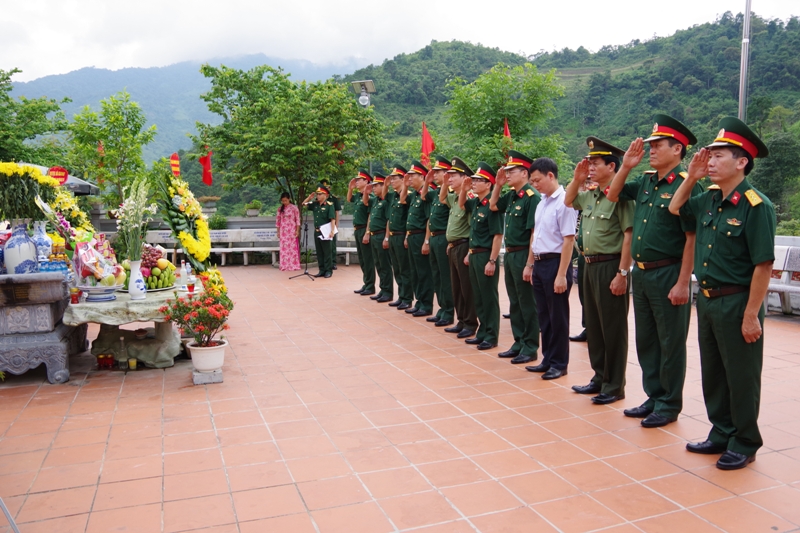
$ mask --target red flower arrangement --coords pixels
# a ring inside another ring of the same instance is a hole
[[[229,328],[226,322],[230,313],[234,306],[233,302],[227,295],[225,291],[217,290],[210,290],[205,293],[200,293],[183,297],[178,297],[174,300],[168,300],[166,305],[159,309],[166,320],[175,323],[184,335],[189,334],[194,338],[195,345],[201,347],[217,346],[222,342],[214,339],[216,335]]]

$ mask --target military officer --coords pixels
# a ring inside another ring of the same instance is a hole
[[[313,277],[321,277],[330,278],[332,274],[331,239],[322,239],[321,227],[326,224],[330,224],[330,235],[334,234],[336,230],[336,215],[332,201],[328,199],[330,194],[329,189],[323,186],[319,186],[316,191],[308,196],[303,203],[313,212],[315,230],[314,237],[317,258],[319,267],[319,272]],[[316,201],[311,199],[316,195]]]
[[[625,377],[628,345],[629,270],[631,266],[630,248],[633,222],[633,206],[631,202],[611,202],[606,196],[613,178],[618,169],[623,151],[605,142],[590,137],[587,141],[590,149],[588,156],[577,165],[573,179],[566,190],[565,205],[581,210],[581,226],[586,264],[584,275],[585,291],[584,307],[590,363],[595,374],[588,385],[572,387],[575,392],[582,394],[598,394],[591,399],[596,404],[609,404],[624,398]],[[589,176],[598,186],[594,190],[578,191]]]
[[[459,206],[471,215],[470,230],[469,253],[464,262],[468,265],[479,325],[474,338],[464,339],[467,344],[477,345],[478,350],[486,350],[496,347],[498,343],[500,314],[498,289],[499,271],[495,266],[500,252],[503,235],[503,214],[490,208],[489,197],[492,187],[496,181],[495,170],[485,162],[479,162],[478,169],[470,178],[466,178],[459,194]],[[472,188],[476,198],[467,198],[467,188]]]
[[[524,364],[538,358],[540,331],[535,297],[529,270],[526,281],[524,277],[532,244],[536,207],[542,197],[528,183],[532,159],[517,151],[509,150],[506,165],[498,171],[496,182],[491,194],[490,210],[505,214],[505,246],[504,267],[505,283],[510,305],[510,319],[514,342],[509,350],[498,353],[498,357],[511,359],[511,364]],[[507,182],[512,190],[501,195],[501,189]]]
[[[408,204],[405,245],[408,251],[413,291],[417,301],[411,308],[404,310],[415,317],[431,316],[433,308],[433,287],[431,269],[429,258],[422,254],[422,247],[425,241],[426,230],[429,216],[432,196],[438,196],[438,191],[430,190],[426,180],[429,171],[420,161],[413,161],[405,177],[401,194],[401,201]]]
[[[332,202],[336,215],[336,225],[338,228],[342,210],[341,199],[331,192],[329,196],[329,200]],[[337,233],[333,238],[331,246],[332,270],[336,270],[338,237]],[[332,190],[329,180],[325,179],[321,179],[320,185],[326,188],[330,191]]]
[[[469,251],[470,223],[470,216],[459,204],[459,192],[464,189],[468,198],[475,197],[470,187],[464,187],[464,178],[474,173],[459,157],[454,157],[451,161],[451,168],[447,170],[445,184],[440,190],[440,201],[446,204],[449,208],[449,213],[446,236],[448,242],[447,251],[450,269],[451,285],[455,310],[458,321],[454,326],[448,327],[444,331],[450,333],[457,333],[457,338],[466,338],[473,337],[478,327],[474,298],[468,265],[463,262]]]
[[[379,173],[374,173],[373,182],[367,185],[362,196],[362,203],[369,207],[369,215],[367,223],[367,231],[362,240],[362,244],[369,244],[372,255],[379,279],[379,292],[375,295],[369,297],[381,304],[393,301],[394,283],[391,262],[389,254],[388,236],[386,234],[386,229],[389,213],[389,203],[386,198],[387,188],[384,182],[386,177]]]
[[[405,247],[406,228],[409,206],[401,200],[401,192],[403,181],[408,170],[397,164],[387,176],[387,181],[393,190],[386,197],[390,204],[389,217],[386,229],[388,235],[389,249],[394,274],[398,287],[398,299],[388,304],[400,310],[411,309],[414,298],[411,269],[408,253]]]
[[[360,267],[362,272],[362,287],[354,292],[363,296],[375,294],[375,264],[369,244],[369,239],[364,242],[367,231],[367,224],[369,213],[369,200],[365,204],[363,200],[364,190],[368,184],[372,182],[372,177],[367,170],[361,169],[356,177],[350,181],[347,194],[347,201],[354,204],[353,222],[354,226],[354,238],[356,245]]]
[[[635,204],[631,251],[634,262],[631,278],[634,287],[633,302],[636,329],[635,338],[638,357],[642,371],[643,388],[648,398],[642,405],[624,411],[625,416],[643,419],[641,425],[647,428],[661,427],[675,421],[682,408],[682,396],[686,365],[686,347],[691,307],[690,289],[695,239],[694,227],[668,212],[670,200],[687,175],[680,166],[688,146],[697,143],[696,138],[684,124],[667,115],[656,115],[651,138],[633,140],[625,155],[619,171],[612,181],[607,197],[610,201],[629,200]],[[626,183],[629,174],[643,159],[645,142],[650,144],[650,165],[654,170]],[[701,192],[700,185],[695,185],[694,194]]]
[[[773,264],[776,221],[774,207],[767,197],[752,187],[746,178],[753,167],[755,158],[768,156],[768,149],[757,135],[739,119],[727,116],[720,121],[720,130],[714,142],[695,155],[690,163],[688,175],[672,198],[669,209],[694,223],[697,234],[694,259],[694,271],[700,287],[697,304],[697,316],[703,390],[708,417],[713,426],[706,441],[686,444],[689,452],[721,455],[716,466],[724,470],[740,469],[752,462],[763,443],[757,423],[760,400],[760,386],[763,361],[763,326],[765,310],[762,304],[768,289]],[[706,174],[713,183],[704,193],[691,197],[694,186]]]
[[[445,180],[447,171],[451,166],[449,160],[441,156],[436,156],[432,170],[426,178],[429,188],[436,194],[427,196],[430,200],[430,212],[425,239],[420,252],[424,255],[429,255],[434,289],[439,307],[437,314],[425,320],[435,322],[436,327],[443,327],[453,325],[454,315],[453,297],[447,253],[447,243],[446,233],[450,207],[439,199],[440,187],[446,190]]]

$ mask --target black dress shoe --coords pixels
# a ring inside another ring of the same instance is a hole
[[[569,336],[569,340],[573,342],[586,342],[587,338],[586,330],[584,329],[580,334],[573,336]]]
[[[641,425],[646,428],[654,428],[666,426],[668,424],[674,422],[677,418],[668,418],[658,413],[653,412],[641,421]]]
[[[491,349],[496,347],[497,345],[496,343],[492,343],[485,341],[483,341],[477,346],[478,350],[486,350]]]
[[[719,459],[716,464],[717,468],[724,470],[734,470],[743,468],[748,464],[755,460],[755,455],[749,456],[736,452],[730,450],[726,450]]]
[[[473,330],[468,329],[464,328],[465,329],[461,329],[457,336],[457,338],[463,339],[464,338],[472,337],[475,333]]]
[[[333,265],[332,268],[332,270],[337,270],[337,266],[335,265]]]
[[[426,322],[430,322],[434,323],[440,321],[440,318],[437,316],[428,316],[430,317],[426,318]]]
[[[444,330],[445,332],[450,333],[459,333],[464,330],[463,326],[455,325],[456,326],[449,327]]]
[[[515,357],[520,354],[519,353],[519,352],[512,349],[511,349],[504,351],[497,354],[498,357],[503,358],[511,358]]]
[[[622,412],[625,416],[633,418],[645,418],[653,412],[653,410],[645,406],[645,403],[637,407],[626,409]]]
[[[550,368],[550,366],[542,363],[538,365],[525,367],[527,371],[532,372],[542,373],[547,372]]]
[[[411,315],[414,317],[427,317],[431,315],[433,311],[427,311],[419,309],[414,313]],[[434,318],[436,317],[431,317]]]
[[[365,290],[360,293],[363,296],[375,295],[375,291],[369,291]]]
[[[622,395],[612,395],[605,393],[601,393],[591,399],[592,402],[598,405],[605,405],[613,403],[617,401],[625,398],[624,394]]]
[[[379,298],[383,298],[384,296],[380,294],[378,294],[376,295],[370,296],[370,299],[373,300],[378,300]]]
[[[476,337],[471,337],[473,338],[466,338],[464,342],[469,345],[478,345],[484,342]]]
[[[326,272],[323,277],[326,278],[328,278],[332,277],[332,272],[328,271],[330,272]]]
[[[319,272],[313,276],[313,277],[317,278],[322,277],[326,274],[323,272]]]
[[[380,296],[382,297],[378,297],[375,301],[379,303],[391,302],[391,297],[387,296]]]
[[[439,319],[435,324],[436,327],[441,327],[448,326],[454,323],[453,322],[452,320]],[[449,330],[447,329],[453,329],[451,328],[446,328],[445,331]]]
[[[407,303],[401,303],[396,307],[398,311],[399,310],[405,310],[410,308],[411,306],[411,304]]]
[[[727,448],[725,445],[717,444],[709,440],[698,443],[687,443],[686,447],[687,451],[694,453],[710,455],[713,454],[719,454],[726,452]]]
[[[591,382],[587,385],[575,385],[571,387],[574,392],[581,394],[595,394],[601,392],[601,385]]]
[[[361,289],[356,290],[352,291],[357,294],[361,294],[364,290],[363,286]]]
[[[400,306],[402,303],[402,301],[398,299],[398,300],[392,302],[388,304],[389,306],[396,307]]]
[[[543,380],[550,380],[560,378],[568,373],[566,368],[562,369],[551,368],[541,376]]]
[[[506,319],[510,319],[511,315],[509,314],[504,314],[503,313],[502,318]]]
[[[406,313],[411,314],[415,313],[419,310],[418,308],[414,306],[415,307],[410,307],[406,309],[405,310]]]
[[[536,355],[533,356],[520,353],[509,361],[513,364],[523,364],[528,363],[537,359]]]

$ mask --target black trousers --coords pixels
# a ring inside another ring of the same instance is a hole
[[[457,325],[476,332],[478,328],[478,321],[477,314],[469,272],[469,267],[463,262],[469,250],[469,244],[466,242],[455,246],[451,247],[448,253],[452,291],[455,311],[458,319]]]
[[[533,272],[533,285],[541,333],[541,350],[543,355],[542,364],[561,370],[567,369],[569,361],[569,296],[573,282],[572,263],[568,266],[566,274],[567,282],[567,290],[559,295],[554,292],[554,283],[560,264],[560,257],[535,261]]]

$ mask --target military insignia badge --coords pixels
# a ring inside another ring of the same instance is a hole
[[[726,220],[727,223],[732,226],[741,226],[742,222],[735,218],[730,218]]]
[[[594,142],[590,140],[588,143],[588,147],[591,149],[594,149]]]
[[[508,161],[508,162],[510,165],[513,161],[513,157],[509,156]]]
[[[518,205],[516,206],[515,207],[516,210],[521,210],[521,206]]]
[[[535,193],[531,190],[529,189],[526,191],[528,196],[534,196]]]
[[[658,123],[655,123],[653,127],[653,130],[652,130],[654,133],[658,131],[658,125],[659,127]]]
[[[668,199],[672,198],[673,195],[670,193],[662,193],[660,197],[663,199]]]
[[[745,195],[752,207],[762,203],[762,198],[753,190],[751,189],[747,191],[746,190]]]
[[[606,195],[607,195],[609,190],[610,190],[610,185],[608,186],[603,190],[603,194]]]
[[[675,179],[675,174],[673,173],[671,173],[666,179],[667,182],[671,184]]]
[[[726,130],[722,129],[718,131],[717,138],[723,138],[725,135],[725,131]]]
[[[451,162],[452,165],[456,165],[457,163],[457,162],[454,158]]]
[[[478,213],[478,217],[481,218],[482,218],[486,215],[485,214],[481,212],[482,213]]]
[[[733,205],[738,205],[738,203],[741,197],[741,194],[737,191],[731,196],[730,200]]]

